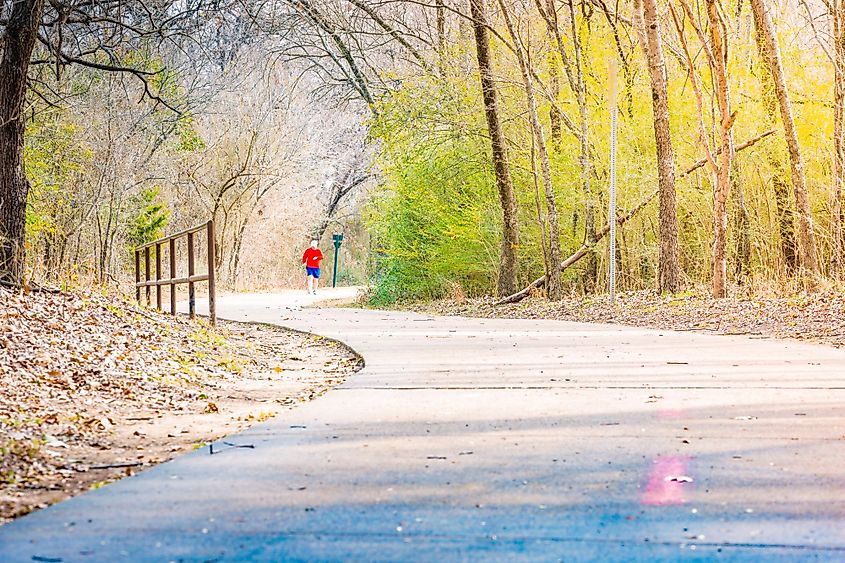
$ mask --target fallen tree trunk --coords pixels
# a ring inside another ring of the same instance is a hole
[[[771,129],[735,147],[735,151],[739,151],[751,147],[759,141],[775,133],[775,129]],[[685,170],[678,178],[682,178],[687,176],[696,170],[706,165],[708,160],[705,158],[700,160]],[[720,154],[721,150],[718,150],[715,155]]]
[[[544,286],[546,281],[545,275],[530,283],[527,287],[520,291],[496,302],[495,305],[501,305],[520,301],[529,295],[532,289],[538,289]],[[622,225],[629,220],[656,197],[659,192],[655,191],[623,217],[617,217],[617,224]],[[590,245],[584,244],[574,253],[561,263],[560,268],[561,272],[579,260],[588,253],[590,249]],[[596,243],[603,239],[608,233],[610,229],[610,225],[606,223],[596,234],[594,240]]]
[[[545,286],[546,278],[545,275],[535,280],[521,291],[498,300],[494,305],[501,305],[519,302],[530,295],[532,289],[539,289]],[[618,225],[623,225],[657,197],[660,191],[655,191],[625,215],[616,219]],[[560,271],[562,272],[586,255],[590,249],[590,245],[584,244],[577,251],[561,262]],[[773,134],[775,130],[769,130],[735,147],[736,152],[752,146],[762,139]],[[706,158],[695,163],[684,171],[679,177],[684,177],[706,164]],[[596,234],[594,241],[596,243],[603,239],[609,232],[610,225],[606,224]]]

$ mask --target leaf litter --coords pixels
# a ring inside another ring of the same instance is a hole
[[[731,297],[723,299],[714,299],[701,290],[675,295],[661,295],[652,290],[618,293],[615,304],[610,304],[607,296],[569,296],[558,302],[552,302],[540,296],[532,296],[516,304],[496,306],[494,298],[483,298],[455,300],[451,299],[402,306],[407,309],[428,314],[457,315],[486,318],[550,319],[584,322],[611,323],[650,328],[746,336],[762,338],[776,338],[809,341],[840,347],[845,346],[845,293],[834,291],[822,291],[785,297]]]
[[[270,325],[222,322],[214,329],[204,321],[172,316],[141,308],[125,299],[96,292],[24,293],[0,288],[0,523],[174,457],[324,394],[362,366],[360,357],[338,343]]]

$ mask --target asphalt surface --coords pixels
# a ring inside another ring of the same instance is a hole
[[[211,456],[206,448],[0,527],[0,561],[231,561],[564,560],[568,561],[795,560],[845,561],[845,351],[801,343],[537,320],[483,320],[348,309],[299,309],[296,294],[225,296],[218,307],[220,317],[274,323],[339,339],[363,355],[367,366],[337,390],[226,440],[255,448],[230,448]]]

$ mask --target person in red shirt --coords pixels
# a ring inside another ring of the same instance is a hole
[[[316,291],[318,286],[318,281],[320,277],[320,264],[323,259],[323,255],[321,251],[318,247],[318,239],[312,239],[310,247],[306,249],[302,257],[302,262],[306,268],[306,292],[316,295]]]

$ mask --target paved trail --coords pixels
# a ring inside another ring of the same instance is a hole
[[[392,560],[558,560],[642,561],[723,558],[727,560],[845,560],[845,351],[798,343],[547,321],[483,320],[344,309],[284,310],[296,300],[288,296],[227,296],[219,305],[220,317],[277,323],[343,340],[363,355],[367,365],[341,388],[228,440],[256,447],[231,449],[213,456],[201,450],[0,528],[0,561],[33,561],[33,556],[67,561]]]

